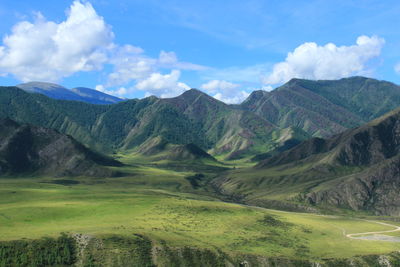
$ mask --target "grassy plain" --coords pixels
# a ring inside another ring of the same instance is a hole
[[[237,204],[221,202],[205,191],[193,188],[187,177],[196,173],[189,170],[179,170],[163,169],[153,164],[139,164],[123,167],[121,171],[132,174],[126,177],[95,179],[91,178],[65,179],[48,177],[34,178],[0,178],[0,240],[33,239],[45,236],[58,236],[61,232],[80,233],[98,236],[113,234],[131,236],[136,233],[147,236],[156,242],[163,240],[174,247],[190,246],[220,249],[228,253],[238,254],[244,253],[267,256],[282,256],[296,258],[340,258],[358,255],[386,253],[400,249],[400,243],[359,240],[348,239],[344,234],[374,231],[391,230],[390,227],[353,218],[300,213],[292,213],[245,206]],[[133,160],[125,158],[125,164]],[[210,174],[205,172],[205,177]]]

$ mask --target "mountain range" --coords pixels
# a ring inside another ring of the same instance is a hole
[[[158,98],[153,96],[142,99],[131,99],[107,105],[96,105],[58,95],[66,91],[48,85],[44,88],[37,87],[34,91],[15,87],[0,87],[0,118],[7,118],[4,128],[13,127],[8,133],[31,127],[29,140],[38,140],[35,133],[47,131],[50,147],[53,139],[66,139],[64,151],[85,151],[84,155],[103,153],[139,154],[152,160],[215,162],[241,159],[256,162],[254,167],[232,169],[216,175],[208,185],[223,198],[255,205],[291,210],[314,211],[320,210],[333,211],[344,209],[374,213],[378,215],[400,215],[400,201],[395,194],[400,188],[399,154],[400,146],[400,111],[395,109],[400,106],[400,87],[392,83],[361,77],[352,77],[344,79],[329,81],[315,81],[295,79],[270,92],[256,90],[240,105],[228,105],[196,89],[191,89],[174,98]],[[12,170],[13,166],[10,161],[2,160],[2,170]],[[89,172],[94,164],[103,165],[90,157],[84,156],[91,164],[86,165]],[[72,176],[82,174],[60,169],[52,172],[59,174],[70,172]],[[93,92],[80,88],[68,92],[85,92],[89,95],[96,96]],[[67,162],[64,154],[53,156]],[[38,168],[36,173],[47,173],[46,169]],[[8,142],[2,147],[11,147]],[[35,161],[32,166],[41,165]],[[22,126],[27,123],[34,126]]]
[[[291,149],[261,161],[255,167],[230,173],[213,181],[219,191],[242,201],[265,206],[275,206],[292,209],[314,210],[318,208],[331,210],[339,208],[370,212],[376,215],[383,215],[400,216],[400,199],[397,194],[400,189],[400,108],[355,129],[347,130],[330,138],[325,139],[316,137],[303,142]]]
[[[133,99],[110,105],[96,105],[51,99],[39,94],[27,94],[15,87],[1,87],[0,92],[0,117],[8,117],[22,123],[30,123],[45,127],[52,128],[69,135],[95,150],[108,152],[118,150],[131,151],[154,138],[162,138],[168,142],[181,145],[194,144],[214,156],[221,156],[227,159],[235,159],[263,154],[259,160],[289,148],[312,136],[326,137],[363,124],[397,107],[400,100],[400,88],[392,83],[361,77],[353,77],[334,81],[312,81],[295,79],[270,92],[262,91],[253,92],[241,105],[228,105],[211,97],[196,89],[188,90],[178,97],[162,99],[153,96],[142,99]],[[41,89],[48,93],[55,90]],[[52,98],[61,98],[53,94]]]
[[[363,77],[352,77],[338,80],[324,80],[316,81],[300,79],[293,79],[284,85],[270,92],[262,91],[254,91],[240,106],[245,109],[253,112],[257,114],[268,121],[281,128],[292,126],[300,128],[312,136],[327,137],[368,122],[398,107],[400,100],[400,87],[392,83]]]

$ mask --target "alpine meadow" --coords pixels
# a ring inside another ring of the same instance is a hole
[[[225,1],[87,1],[5,1],[0,6],[2,40],[0,44],[0,267],[61,266],[89,267],[162,267],[179,266],[273,267],[400,266],[400,85],[400,56],[394,47],[400,42],[398,30],[400,4],[395,1],[281,1]]]

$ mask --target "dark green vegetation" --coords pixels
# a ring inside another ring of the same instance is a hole
[[[246,202],[291,209],[312,210],[317,207],[327,209],[341,208],[367,212],[378,215],[385,215],[400,216],[400,199],[398,195],[400,188],[400,110],[397,110],[358,128],[346,131],[329,139],[313,138],[298,145],[290,150],[264,160],[257,164],[254,168],[236,171],[214,181],[215,185],[222,191]]]
[[[156,266],[175,267],[188,266],[195,267],[256,266],[274,266],[297,267],[301,266],[308,267],[314,266],[318,263],[320,267],[339,266],[388,266],[383,264],[392,264],[389,266],[397,266],[400,262],[400,253],[392,253],[385,255],[360,256],[349,259],[327,259],[317,262],[309,260],[299,260],[283,258],[269,258],[245,254],[233,256],[217,250],[201,249],[190,247],[177,248],[168,246],[164,241],[154,244],[146,237],[139,235],[134,235],[130,237],[115,235],[110,235],[97,238],[81,235],[68,236],[63,235],[57,239],[49,238],[34,240],[0,242],[0,267],[17,266],[30,266],[34,267],[47,266],[76,266],[95,267],[108,266],[123,267],[127,266],[138,267],[152,267]]]
[[[121,166],[122,164],[115,160],[92,151],[79,143],[69,136],[61,134],[51,129],[18,123],[9,119],[0,119],[0,175],[15,175],[36,176],[40,175],[67,176],[112,176],[114,172],[104,166]]]
[[[77,256],[77,252],[76,243],[74,239],[63,234],[56,239],[50,238],[46,238],[30,241],[25,240],[15,241],[6,241],[0,242],[0,267],[17,266],[30,266],[35,267],[48,266],[52,266],[56,265],[61,266],[71,266],[76,262]]]
[[[272,123],[282,128],[293,126],[297,127],[314,136],[325,137],[341,132],[346,129],[356,127],[381,116],[390,111],[398,107],[400,102],[400,87],[392,83],[361,77],[352,77],[334,81],[330,80],[315,81],[298,79],[293,79],[286,84],[270,92],[260,91],[256,91],[251,94],[248,99],[241,104],[244,109],[252,111]]]

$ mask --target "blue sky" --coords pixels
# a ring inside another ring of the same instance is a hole
[[[327,0],[289,1],[232,0],[228,1],[127,0],[119,1],[94,0],[90,1],[19,1],[1,0],[0,5],[0,36],[0,84],[12,85],[25,81],[38,80],[58,83],[67,87],[84,86],[129,98],[153,95],[164,97],[176,96],[191,87],[198,88],[226,102],[235,103],[242,101],[252,90],[261,89],[270,90],[292,78],[333,79],[355,75],[362,75],[400,83],[400,65],[395,71],[399,61],[400,33],[398,29],[400,22],[400,2],[389,0],[382,1],[364,0],[331,1]]]

